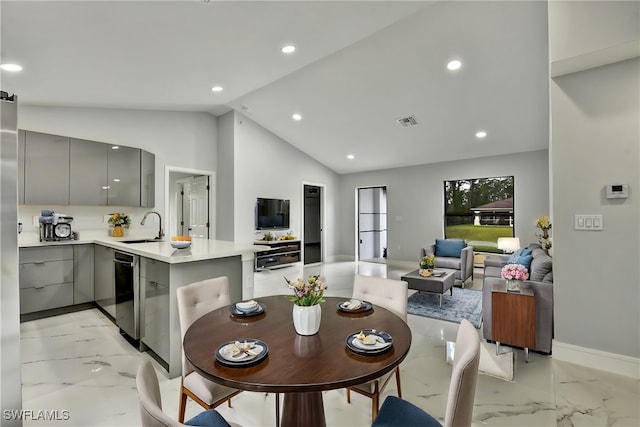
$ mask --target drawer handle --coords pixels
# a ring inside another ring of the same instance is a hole
[[[34,262],[33,265],[38,265],[38,266],[47,264],[44,262]]]
[[[34,288],[38,290],[43,289],[46,287],[43,285],[37,285],[39,286],[34,286]]]

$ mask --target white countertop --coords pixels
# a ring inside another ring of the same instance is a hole
[[[154,235],[130,235],[120,238],[108,236],[106,230],[81,230],[79,234],[79,239],[54,242],[39,242],[39,234],[26,232],[18,235],[18,244],[19,248],[32,247],[89,244],[98,244],[126,252],[169,263],[181,263],[236,256],[243,256],[243,260],[252,259],[256,251],[269,249],[269,247],[256,245],[249,243],[243,243],[197,238],[193,238],[191,246],[186,249],[176,249],[171,246],[170,239],[166,235],[164,241],[126,244],[126,240],[153,239]]]

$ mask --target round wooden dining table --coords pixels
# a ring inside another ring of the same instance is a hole
[[[265,306],[264,313],[249,317],[234,316],[230,307],[220,308],[201,317],[192,324],[185,334],[183,344],[185,356],[200,375],[214,382],[238,389],[259,392],[277,392],[285,394],[281,422],[282,426],[326,426],[321,391],[343,388],[373,380],[392,370],[405,359],[411,344],[411,332],[407,324],[399,317],[390,311],[375,305],[369,312],[349,313],[338,310],[338,304],[346,298],[327,297],[322,306],[322,317],[319,333],[309,336],[298,335],[294,328],[292,317],[292,303],[282,295],[255,299]],[[240,367],[228,367],[217,361],[215,355],[216,349],[227,341],[254,339],[263,341],[268,347],[268,356],[254,366]],[[393,341],[390,350],[378,355],[359,355],[346,346],[346,337],[365,329],[375,329],[390,334]]]

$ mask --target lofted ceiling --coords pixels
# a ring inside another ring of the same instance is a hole
[[[19,63],[25,68],[19,73],[2,72],[2,89],[19,95],[21,104],[30,105],[192,111],[203,111],[218,115],[235,109],[338,173],[346,173],[538,150],[548,147],[548,69],[546,1],[459,1],[197,1],[4,1],[0,2],[1,63]],[[454,72],[446,71],[446,63],[453,58],[461,59],[464,67]],[[417,125],[402,128],[395,120],[414,115]],[[296,53],[286,55],[279,51],[286,43],[296,45]],[[479,140],[474,134],[482,128],[489,135]],[[210,89],[220,84],[225,90],[215,93]],[[293,112],[303,115],[299,122],[292,119]]]

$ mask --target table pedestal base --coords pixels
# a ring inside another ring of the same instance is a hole
[[[284,400],[281,427],[296,427],[300,426],[311,427],[326,427],[326,423],[324,413],[323,400],[321,392],[306,392],[302,393],[285,393]]]

